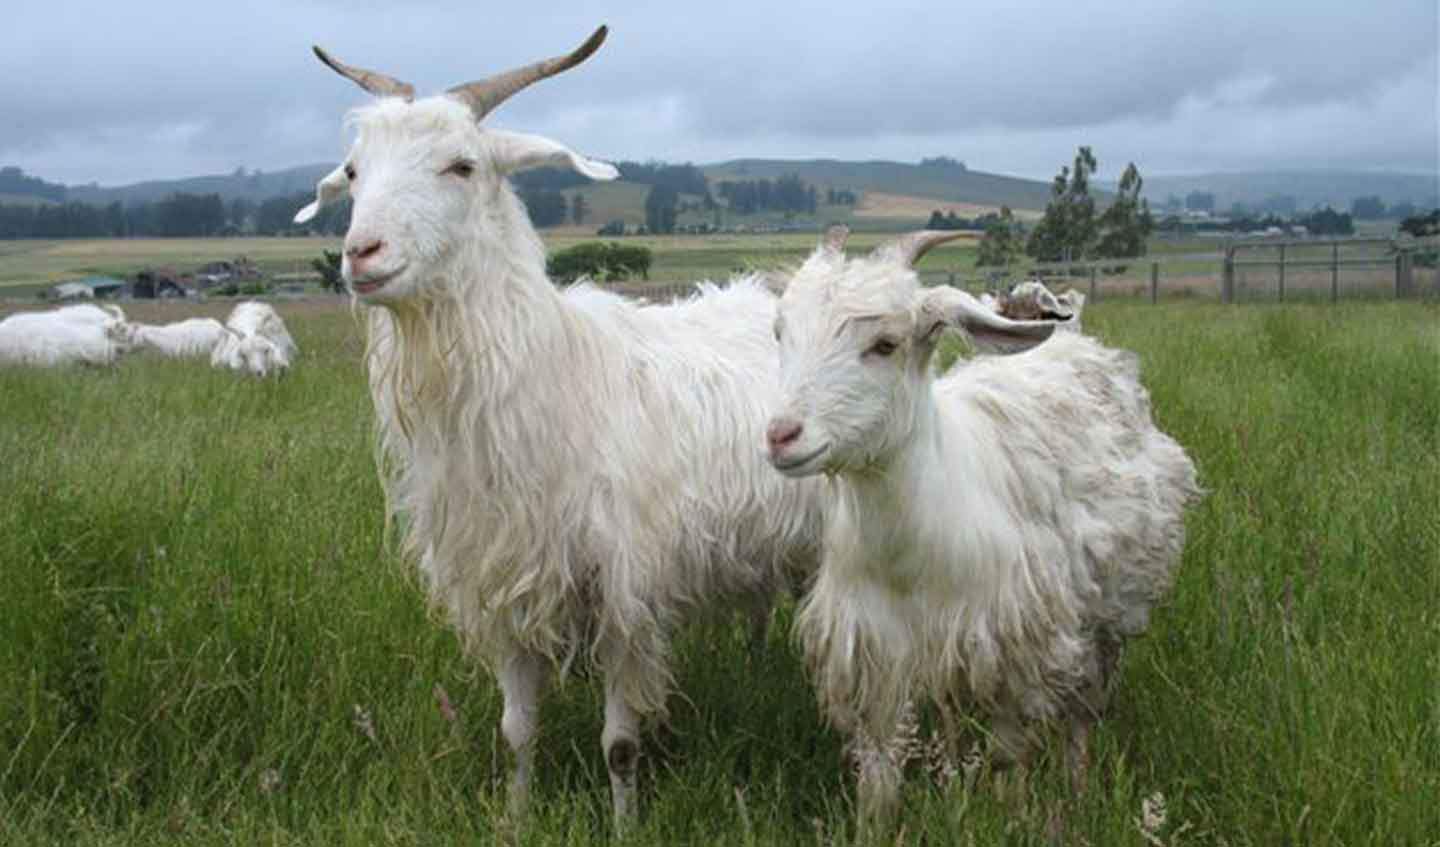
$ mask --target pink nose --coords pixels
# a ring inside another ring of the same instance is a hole
[[[350,258],[352,269],[358,272],[366,264],[383,250],[384,244],[383,240],[376,238],[354,245],[346,246],[345,253]]]
[[[798,439],[803,431],[803,423],[790,418],[776,418],[769,423],[766,432],[766,438],[771,452],[777,452]]]

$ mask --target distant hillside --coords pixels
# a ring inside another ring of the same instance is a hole
[[[54,205],[55,201],[41,197],[25,194],[0,193],[0,205],[15,206],[43,206]]]
[[[225,202],[241,197],[257,202],[271,197],[313,191],[317,182],[333,168],[335,164],[314,164],[272,172],[238,170],[230,175],[213,175],[179,179],[150,181],[115,187],[102,187],[94,184],[68,187],[65,199],[99,205],[104,205],[117,200],[126,204],[157,201],[175,193],[202,194],[219,194]]]
[[[1347,210],[1355,197],[1378,195],[1387,206],[1407,202],[1426,208],[1440,206],[1440,177],[1435,173],[1332,171],[1280,171],[1276,172],[1216,173],[1175,176],[1146,176],[1143,193],[1155,207],[1163,203],[1170,194],[1182,199],[1193,190],[1215,194],[1217,210],[1227,210],[1234,202],[1256,206],[1268,198],[1287,195],[1295,198],[1297,208],[1302,210],[1328,205],[1338,210]]]
[[[741,159],[701,167],[713,184],[726,180],[774,179],[792,173],[823,191],[828,188],[879,192],[985,206],[1007,205],[1016,210],[1044,210],[1049,197],[1050,183],[971,170],[959,164],[912,164],[888,161],[851,162],[834,160],[785,160]]]

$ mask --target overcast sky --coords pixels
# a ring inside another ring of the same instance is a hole
[[[586,65],[529,89],[491,115],[493,125],[546,134],[596,158],[710,162],[742,157],[918,160],[943,153],[977,169],[1047,179],[1083,144],[1093,145],[1103,179],[1116,179],[1124,162],[1134,160],[1147,175],[1282,168],[1386,169],[1433,173],[1440,169],[1440,30],[1436,0],[1317,1],[1195,0],[1191,2],[829,3],[745,0],[700,3],[476,2],[250,0],[245,4],[178,0],[6,3],[0,42],[0,161],[57,182],[106,184],[333,161],[343,154],[341,117],[368,96],[317,62],[308,47],[318,42],[344,60],[409,80],[425,93],[573,48],[600,22],[612,28],[608,42]]]

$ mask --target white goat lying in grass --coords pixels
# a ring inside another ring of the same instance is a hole
[[[250,373],[261,377],[287,369],[298,348],[279,316],[270,305],[256,301],[245,301],[233,308],[226,322],[225,333],[211,350],[211,365]]]
[[[132,336],[136,345],[154,349],[166,356],[175,357],[208,356],[227,334],[226,327],[217,320],[209,318],[194,318],[162,325],[132,324]]]
[[[1199,495],[1193,466],[1180,446],[1154,426],[1135,356],[1106,349],[1086,335],[1063,333],[1019,356],[977,358],[933,382],[927,366],[939,334],[949,326],[1006,349],[1037,345],[1052,334],[1054,323],[1010,321],[952,287],[920,289],[911,265],[927,248],[954,235],[922,232],[881,248],[871,257],[847,261],[839,251],[820,249],[801,267],[783,297],[777,322],[784,399],[766,430],[772,465],[791,478],[826,473],[833,478],[821,570],[796,623],[829,715],[877,739],[889,739],[905,702],[928,695],[944,709],[976,707],[989,714],[998,756],[1024,761],[1033,747],[1035,725],[1062,719],[1069,723],[1073,779],[1083,781],[1089,731],[1103,709],[1123,639],[1145,630],[1152,605],[1169,589],[1184,541],[1183,509]],[[899,775],[874,774],[860,783],[862,814],[889,808]]]
[[[1014,286],[1008,294],[1000,298],[994,307],[996,312],[1002,316],[1016,321],[1039,320],[1055,321],[1057,330],[1066,329],[1078,332],[1081,313],[1085,300],[1084,295],[1072,288],[1059,295],[1054,294],[1040,280],[1026,280]]]
[[[226,325],[242,335],[256,335],[266,337],[281,351],[287,364],[299,353],[299,349],[281,318],[271,305],[258,301],[244,301],[234,307],[227,319]]]
[[[340,63],[317,49],[322,61],[383,99],[349,116],[358,136],[344,164],[319,184],[316,203],[299,212],[298,221],[348,192],[354,203],[341,272],[369,314],[368,366],[390,509],[402,517],[405,548],[418,559],[434,603],[446,609],[470,649],[494,671],[505,699],[500,728],[517,761],[509,784],[512,810],[519,813],[528,797],[542,692],[551,674],[580,652],[604,670],[605,718],[602,738],[618,827],[635,811],[635,781],[642,718],[664,714],[671,683],[671,634],[705,610],[766,604],[791,568],[812,569],[819,537],[818,486],[790,483],[772,472],[757,446],[779,387],[771,327],[777,298],[753,277],[670,306],[640,306],[584,283],[561,292],[545,277],[545,250],[505,176],[537,166],[568,167],[595,179],[614,179],[617,170],[543,138],[485,128],[478,121],[514,91],[584,61],[606,35],[603,27],[575,52],[417,101],[405,82]]]
[[[120,308],[112,306],[103,308],[90,305],[77,305],[46,312],[23,312],[14,314],[0,321],[0,362],[47,366],[78,362],[96,365],[111,365],[131,346],[131,329]]]

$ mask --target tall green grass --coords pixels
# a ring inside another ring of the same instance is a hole
[[[388,551],[369,443],[370,414],[353,320],[340,311],[288,318],[305,354],[286,378],[258,383],[195,364],[132,358],[114,370],[0,371],[0,844],[471,844],[500,840],[505,762],[494,683],[465,659],[447,628],[427,612],[409,568]],[[1141,844],[1142,801],[1161,794],[1167,813],[1152,835],[1167,844],[1440,844],[1440,423],[1440,309],[1395,304],[1229,308],[1100,304],[1086,311],[1087,330],[1140,353],[1160,423],[1192,451],[1211,494],[1192,514],[1185,562],[1173,597],[1127,654],[1114,710],[1099,733],[1090,787],[1069,802],[1062,768],[1043,762],[1018,800],[980,782],[941,787],[912,774],[899,834],[906,843],[1041,844],[1060,813],[1075,844]],[[682,638],[672,721],[648,735],[637,844],[850,843],[852,790],[840,758],[841,739],[823,725],[787,634],[789,609],[780,611],[766,649],[750,654],[742,625],[702,624]],[[610,841],[598,681],[581,671],[555,690],[543,709],[537,810],[519,843],[586,845]]]

